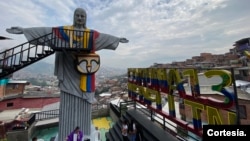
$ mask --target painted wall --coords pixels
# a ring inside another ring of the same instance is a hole
[[[3,110],[15,109],[24,108],[41,108],[46,105],[54,103],[60,101],[60,98],[58,97],[47,97],[41,98],[43,97],[31,98],[24,98],[20,97],[20,98],[11,99],[2,101],[0,103],[0,111]],[[7,104],[10,105],[12,105],[12,104],[9,103],[13,103],[13,105],[13,106],[7,106]]]

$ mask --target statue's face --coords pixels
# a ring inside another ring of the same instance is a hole
[[[77,25],[85,25],[86,19],[86,14],[84,10],[80,9],[79,9],[75,11],[74,18],[74,23]]]

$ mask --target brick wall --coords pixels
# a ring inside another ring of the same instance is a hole
[[[4,87],[6,86],[0,85],[0,99],[3,98],[4,94]]]
[[[5,96],[11,95],[14,94],[23,94],[24,89],[25,85],[26,84],[7,84],[5,91]]]

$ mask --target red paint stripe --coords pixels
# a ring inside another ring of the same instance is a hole
[[[94,53],[96,48],[95,45],[95,41],[99,36],[99,32],[98,32],[94,30],[93,33],[93,40],[92,44],[93,42],[92,51],[90,52]]]
[[[62,39],[62,37],[60,33],[59,28],[53,28],[53,31],[58,38]]]

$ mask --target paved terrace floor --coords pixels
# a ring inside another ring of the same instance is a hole
[[[101,134],[101,141],[106,141],[105,133],[108,132],[108,131],[113,125],[114,124],[110,117],[101,117],[99,118],[93,119],[92,122],[95,127],[99,127],[98,128]],[[39,139],[43,139],[45,141],[50,141],[51,138],[56,136],[58,132],[58,126],[50,127],[46,128],[46,126],[42,129],[35,132],[33,136],[39,137],[37,138]],[[45,120],[41,122],[37,125],[42,126],[50,124],[52,120]]]

